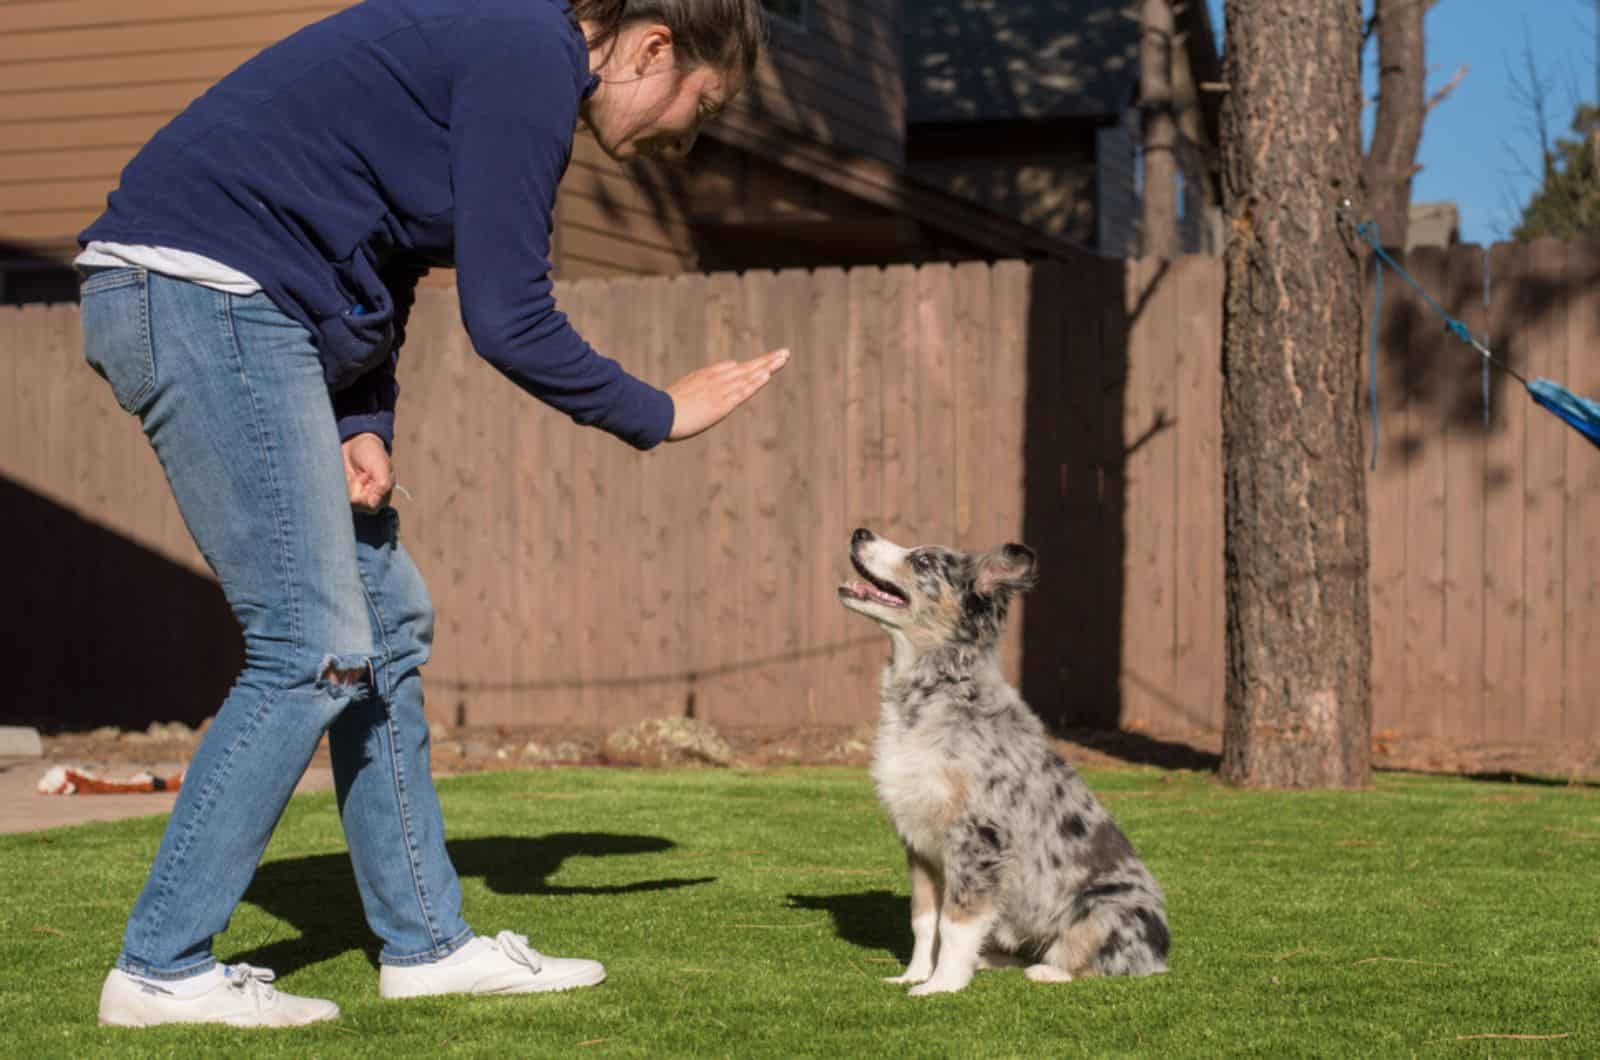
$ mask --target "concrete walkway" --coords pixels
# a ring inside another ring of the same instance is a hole
[[[177,793],[85,795],[42,795],[36,785],[55,762],[42,758],[0,758],[0,834],[21,833],[93,822],[169,813]],[[153,766],[74,761],[77,766],[90,769],[108,778],[122,778],[143,770],[160,776],[176,774],[182,770],[183,763],[159,763]],[[333,785],[329,768],[314,765],[301,780],[295,792],[330,790]]]

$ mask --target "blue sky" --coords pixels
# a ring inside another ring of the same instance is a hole
[[[1429,96],[1448,81],[1464,63],[1468,69],[1459,86],[1428,115],[1417,157],[1423,168],[1413,182],[1413,201],[1454,200],[1459,207],[1463,242],[1486,243],[1507,239],[1537,182],[1538,153],[1530,111],[1519,99],[1515,81],[1527,82],[1525,53],[1530,47],[1540,77],[1550,88],[1549,126],[1552,137],[1566,135],[1576,103],[1596,101],[1596,0],[1440,0],[1425,18]],[[1222,27],[1222,0],[1208,0],[1219,35]],[[1364,68],[1369,78],[1368,100],[1375,49],[1370,49]],[[1370,130],[1371,104],[1366,113]]]

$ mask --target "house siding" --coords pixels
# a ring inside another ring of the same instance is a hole
[[[345,5],[308,3],[304,0],[258,0],[226,10],[204,0],[142,0],[136,8],[122,0],[43,0],[37,3],[0,5],[0,266],[66,260],[73,253],[75,233],[98,215],[125,162],[163,124],[219,78],[268,44]]]
[[[24,4],[0,4],[0,269],[66,263],[75,251],[75,235],[101,211],[123,165],[158,128],[221,77],[267,45],[347,5],[296,0],[256,0],[221,7],[210,0],[42,0]],[[904,91],[900,75],[897,0],[810,0],[804,28],[774,19],[771,46],[754,81],[721,121],[804,139],[868,158],[903,164]],[[696,267],[684,179],[655,168],[618,165],[580,134],[558,206],[556,269],[565,277],[684,271]]]
[[[1056,130],[1056,134],[1020,136],[979,126],[966,130],[961,140],[928,143],[929,137],[912,137],[907,168],[914,176],[934,186],[1034,226],[1045,233],[1088,245],[1096,239],[1094,130]]]
[[[784,19],[771,19],[771,43],[751,84],[721,120],[737,127],[766,129],[774,127],[847,154],[854,154],[902,166],[905,158],[905,89],[901,68],[901,25],[899,0],[810,0],[803,27]]]
[[[1124,113],[1123,122],[1098,130],[1096,178],[1097,224],[1096,248],[1104,255],[1115,257],[1130,257],[1137,254],[1141,208],[1138,173],[1139,135],[1136,113],[1130,110]]]

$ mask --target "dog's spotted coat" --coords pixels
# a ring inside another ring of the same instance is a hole
[[[1035,981],[1059,981],[1094,975],[1144,975],[1165,971],[1170,940],[1162,891],[1107,811],[1049,742],[1043,724],[1000,673],[996,649],[1011,597],[1034,582],[1034,554],[1021,544],[977,554],[936,547],[904,548],[859,529],[852,540],[851,559],[864,581],[846,582],[838,591],[845,605],[879,622],[894,647],[882,677],[882,710],[873,765],[876,788],[907,851],[911,877],[914,950],[906,972],[890,981],[916,983],[914,995],[963,989],[979,966],[1022,963]]]

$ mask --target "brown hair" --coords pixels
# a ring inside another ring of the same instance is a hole
[[[760,0],[570,0],[573,18],[590,23],[594,33],[588,40],[591,51],[613,41],[624,27],[637,22],[663,23],[673,34],[673,50],[684,65],[707,65],[736,75],[748,83],[766,39],[766,21]]]

